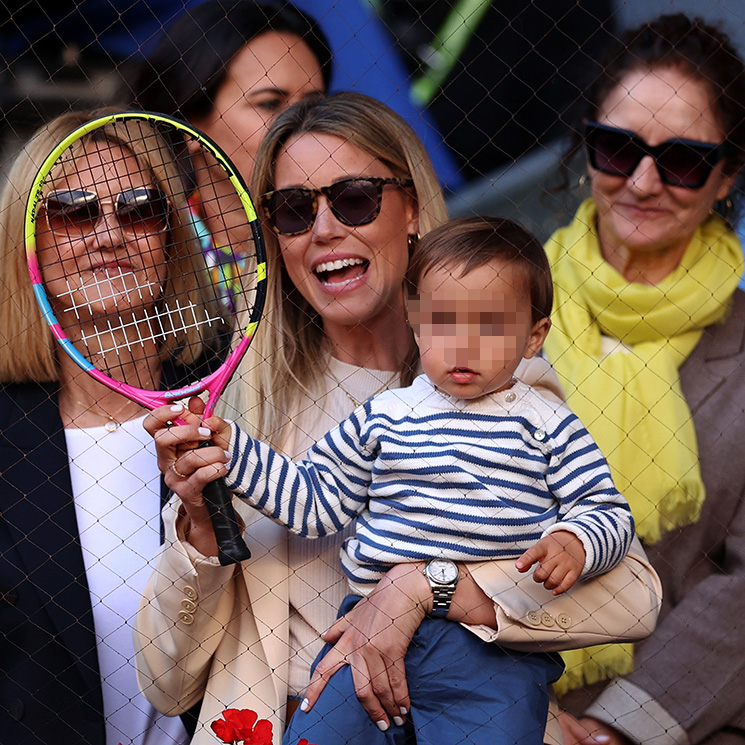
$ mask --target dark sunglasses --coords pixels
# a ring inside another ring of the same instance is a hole
[[[413,185],[413,179],[366,177],[354,177],[340,180],[329,186],[316,189],[300,188],[290,188],[273,191],[262,195],[260,201],[268,222],[276,233],[288,236],[300,235],[310,230],[316,219],[318,207],[318,196],[322,194],[326,197],[333,215],[342,223],[348,226],[360,226],[373,222],[380,213],[383,187],[389,185],[405,188]]]
[[[682,139],[670,139],[654,147],[650,146],[635,132],[586,121],[585,126],[585,143],[590,164],[596,170],[611,175],[627,177],[632,175],[643,158],[648,155],[654,159],[660,178],[667,185],[693,189],[701,188],[706,182],[716,164],[728,155],[729,148],[727,143],[718,144]]]
[[[167,229],[169,224],[170,205],[166,197],[158,188],[152,187],[125,189],[111,199],[100,199],[95,192],[76,189],[54,191],[48,194],[42,203],[43,215],[50,231],[67,237],[78,238],[88,235],[94,231],[103,214],[102,204],[113,204],[115,217],[124,232],[137,237],[158,233]]]

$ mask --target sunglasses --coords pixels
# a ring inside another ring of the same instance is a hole
[[[125,189],[111,199],[100,199],[95,192],[77,189],[53,191],[45,197],[42,203],[44,217],[50,232],[72,238],[79,238],[88,235],[94,231],[103,215],[102,204],[112,204],[114,213],[122,231],[136,237],[141,237],[161,232],[167,229],[169,224],[170,205],[166,197],[158,188],[152,187]]]
[[[335,218],[345,225],[354,227],[368,224],[375,220],[380,213],[383,187],[389,185],[405,188],[413,186],[413,179],[366,177],[354,177],[340,180],[329,186],[316,189],[300,188],[281,189],[263,194],[259,199],[268,222],[276,233],[287,236],[295,236],[305,233],[311,229],[317,216],[319,195],[324,195]]]
[[[654,160],[661,180],[664,184],[691,189],[699,189],[705,184],[716,164],[728,155],[729,148],[727,143],[718,144],[682,139],[670,139],[654,147],[650,146],[637,134],[632,131],[612,127],[586,120],[585,127],[585,140],[589,161],[593,169],[610,175],[627,177],[631,176],[645,156],[651,156]]]

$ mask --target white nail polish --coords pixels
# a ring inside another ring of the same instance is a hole
[[[408,714],[408,709],[405,707],[400,707],[400,713],[405,716],[406,715]]]
[[[402,717],[394,716],[393,719],[394,723],[399,727],[404,725],[405,721]]]
[[[170,407],[170,411],[174,413],[178,413],[183,411],[184,407],[180,404],[175,404]]]
[[[376,725],[381,731],[386,732],[389,727],[388,723],[382,720],[376,722]]]
[[[232,457],[232,455],[230,451],[224,450],[224,454],[227,460],[230,461]]]
[[[209,436],[212,434],[210,429],[203,427],[199,427],[198,432],[200,435],[205,436]]]
[[[309,708],[309,702],[307,698],[304,698],[299,707],[302,712],[307,712]]]

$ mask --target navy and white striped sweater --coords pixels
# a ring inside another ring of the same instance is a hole
[[[336,532],[357,519],[355,535],[347,539],[342,550],[342,564],[354,591],[366,594],[393,564],[442,557],[465,562],[518,557],[547,532],[566,529],[579,537],[587,553],[583,577],[608,571],[624,558],[635,530],[628,504],[615,488],[606,461],[584,426],[568,408],[550,401],[519,381],[511,389],[466,402],[440,393],[425,376],[418,377],[410,387],[385,392],[365,403],[309,451],[307,459],[296,463],[250,437],[233,424],[228,487],[254,507],[302,537],[320,537]]]

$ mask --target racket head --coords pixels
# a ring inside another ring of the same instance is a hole
[[[102,114],[74,129],[45,158],[34,179],[27,202],[24,229],[26,256],[34,293],[46,323],[64,351],[93,378],[149,408],[205,392],[208,416],[256,333],[266,294],[266,262],[263,238],[257,214],[243,178],[223,151],[205,133],[177,119],[156,113],[131,111]]]

